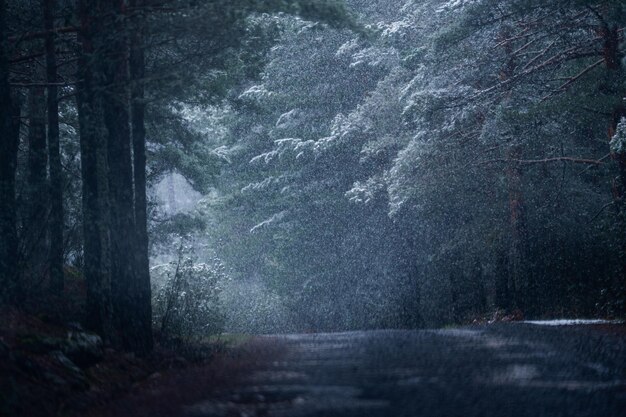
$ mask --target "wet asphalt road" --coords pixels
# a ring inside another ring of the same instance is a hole
[[[546,327],[527,324],[503,324],[490,326],[440,330],[356,332],[325,334],[270,336],[256,339],[258,343],[274,343],[285,347],[279,358],[258,364],[257,371],[246,377],[235,390],[224,392],[217,398],[185,408],[187,417],[245,416],[394,417],[411,416],[471,417],[476,416],[539,417],[626,416],[626,339],[623,329],[617,335],[589,326],[565,327]]]

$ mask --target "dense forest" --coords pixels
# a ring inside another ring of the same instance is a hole
[[[562,316],[623,317],[626,304],[626,70],[624,34],[626,5],[616,0],[356,0],[337,1],[228,0],[1,0],[0,7],[0,298],[3,305],[64,322],[77,321],[117,348],[145,355],[153,349],[153,334],[160,340],[222,333],[266,333],[428,327],[502,317],[539,318]]]

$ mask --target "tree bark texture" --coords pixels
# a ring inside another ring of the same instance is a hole
[[[607,80],[604,89],[615,96],[616,105],[613,109],[610,124],[608,131],[609,141],[612,139],[622,118],[626,116],[626,107],[624,102],[626,91],[623,86],[624,69],[622,63],[623,55],[620,50],[620,28],[616,26],[611,27],[605,22],[599,31],[603,39],[603,53],[605,66],[607,73]],[[617,167],[617,175],[613,184],[613,200],[616,208],[618,225],[619,240],[621,256],[621,265],[620,278],[615,284],[616,300],[621,303],[621,313],[626,312],[626,153],[611,153]]]
[[[28,92],[28,166],[27,189],[27,208],[23,223],[23,254],[28,261],[26,275],[38,282],[45,274],[47,269],[46,222],[48,210],[47,187],[47,168],[45,102],[45,89],[41,87],[31,87]]]
[[[506,169],[506,175],[508,186],[509,220],[510,230],[507,283],[509,293],[512,298],[511,307],[527,313],[532,309],[533,297],[531,293],[532,283],[527,265],[528,249],[528,232],[526,226],[526,217],[523,196],[523,171],[518,161],[522,159],[523,149],[518,137],[511,137],[512,143],[508,145],[506,159],[510,162]],[[504,81],[511,79],[514,75],[517,65],[511,42],[505,42],[503,46],[507,59],[500,73],[500,79]],[[510,39],[510,34],[505,30],[501,35],[502,39]],[[510,101],[510,92],[506,92],[504,102]]]
[[[20,124],[19,120],[19,103],[13,99],[9,82],[9,60],[6,42],[7,38],[5,31],[6,25],[6,4],[5,0],[0,0],[0,284],[2,288],[0,300],[7,302],[19,302],[23,295],[18,274],[18,240],[16,222],[17,212],[16,208],[15,181]]]
[[[104,19],[106,29],[104,49],[107,59],[102,61],[105,80],[103,101],[106,127],[108,132],[109,184],[111,207],[111,246],[112,274],[111,287],[114,321],[122,348],[140,354],[145,354],[152,350],[152,336],[150,320],[147,315],[150,311],[149,289],[147,295],[143,287],[142,274],[138,267],[138,251],[142,250],[138,244],[134,202],[135,196],[131,136],[129,51],[128,42],[128,26],[124,12],[125,2],[121,0],[106,3]]]
[[[50,286],[51,292],[58,294],[62,292],[64,287],[64,240],[63,233],[64,227],[63,182],[59,133],[59,115],[57,77],[57,67],[55,47],[54,18],[54,13],[56,5],[56,0],[43,0],[44,31],[46,31],[45,44],[46,68],[46,78],[48,85],[47,105],[48,139],[48,150],[50,178],[50,217],[49,228],[50,250]]]
[[[510,242],[509,251],[508,282],[509,292],[513,299],[512,306],[526,313],[532,310],[533,300],[532,287],[527,264],[528,252],[528,235],[522,187],[523,175],[521,166],[515,162],[510,162],[506,172],[508,185],[509,205]],[[523,149],[518,145],[512,145],[508,151],[507,159],[516,160],[521,159]]]
[[[149,263],[149,245],[147,225],[146,165],[145,91],[144,85],[145,69],[144,36],[143,27],[145,23],[145,16],[140,12],[132,24],[130,59],[132,131],[133,157],[134,191],[136,235],[137,240],[136,257],[136,287],[137,295],[141,300],[142,309],[138,312],[141,328],[145,331],[151,329],[152,322],[151,291]],[[144,5],[142,0],[131,0],[130,5],[133,9],[138,10]],[[152,349],[152,334],[142,336],[144,337],[148,351]]]
[[[83,162],[85,233],[85,267],[92,279],[91,294],[93,314],[100,312],[100,328],[112,343],[125,350],[141,354],[150,352],[152,347],[151,314],[149,280],[145,274],[148,266],[144,263],[144,249],[138,237],[135,200],[139,198],[139,205],[145,205],[145,198],[137,197],[136,191],[145,193],[145,178],[139,172],[139,187],[134,189],[133,154],[131,132],[131,115],[128,22],[124,0],[82,0],[83,54],[81,93],[82,123],[86,136],[80,142],[84,151]],[[139,107],[134,117],[136,123],[132,133],[136,132],[138,144],[143,144],[146,138],[143,129],[143,107]],[[139,149],[136,164],[145,174],[145,153]],[[139,214],[141,222],[145,217],[145,207]],[[134,103],[143,105],[143,101],[134,99]]]
[[[97,65],[99,52],[96,43],[96,34],[103,29],[98,16],[102,11],[95,0],[79,0],[78,9],[81,26],[79,33],[79,39],[82,50],[79,58],[78,73],[80,81],[77,86],[77,105],[79,113],[81,160],[82,196],[84,249],[84,272],[87,286],[86,319],[88,327],[102,335],[105,340],[114,343],[115,336],[112,324],[111,301],[110,233],[109,226],[110,220],[108,178],[107,138],[103,115],[101,92],[99,88],[100,78]]]

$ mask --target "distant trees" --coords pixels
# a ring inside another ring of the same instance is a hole
[[[602,213],[607,194],[593,184],[600,176],[611,175],[603,165],[608,155],[602,144],[607,126],[614,125],[613,114],[624,98],[624,83],[614,78],[612,72],[623,44],[612,37],[624,26],[623,6],[604,1],[586,2],[481,1],[466,5],[451,5],[446,12],[457,20],[435,38],[435,44],[443,56],[436,68],[456,74],[458,78],[455,84],[447,83],[451,96],[448,102],[437,104],[438,108],[449,108],[450,121],[458,126],[455,133],[467,138],[467,147],[489,141],[478,162],[484,167],[502,167],[507,182],[510,220],[510,246],[506,268],[500,275],[509,277],[500,287],[506,295],[499,300],[500,306],[516,306],[526,312],[540,312],[561,297],[554,289],[568,284],[571,294],[588,285],[593,276],[598,280],[597,286],[611,293],[612,305],[608,310],[619,311],[623,302],[623,285],[611,281],[617,274],[615,261],[624,262],[615,252],[624,233],[609,236],[617,219],[606,218],[604,236],[592,243],[582,237],[590,226],[578,227],[579,235],[569,234],[568,252],[600,250],[602,239],[614,255],[605,254],[606,263],[595,273],[578,274],[569,270],[554,271],[555,265],[541,254],[542,241],[550,241],[565,231],[554,223],[556,219],[564,223],[586,212]],[[558,170],[562,169],[560,186],[552,193],[540,191]],[[572,210],[563,198],[574,199],[586,189],[588,201],[578,203],[579,211]],[[580,260],[565,252],[561,261],[567,269]],[[471,124],[460,125],[457,121],[473,116]],[[585,225],[598,221],[597,217],[590,215]],[[552,198],[557,203],[553,210],[549,209]],[[586,208],[588,203],[596,201],[595,208]],[[594,261],[586,259],[585,271]],[[547,293],[553,294],[553,299],[541,297]],[[596,290],[596,301],[604,297]],[[574,162],[582,167],[567,167]]]
[[[226,234],[247,235],[245,252],[262,254],[259,258],[243,257],[234,246],[220,249],[226,261],[244,270],[260,271],[271,285],[294,297],[294,314],[322,327],[362,327],[382,303],[367,304],[369,299],[393,299],[387,291],[397,286],[407,298],[394,301],[390,311],[408,310],[416,323],[421,315],[430,324],[458,321],[498,309],[534,316],[552,314],[620,314],[624,307],[623,250],[621,153],[607,147],[622,113],[625,83],[621,72],[624,56],[624,5],[609,1],[581,1],[483,0],[470,2],[436,0],[424,2],[401,1],[389,8],[387,3],[349,1],[373,34],[368,43],[351,34],[293,26],[281,41],[260,81],[256,81],[235,98],[231,143],[222,151],[232,162],[221,182],[222,200],[234,215],[211,206],[212,215],[222,216]]]
[[[291,319],[301,329],[327,330],[364,327],[413,326],[420,323],[420,314],[415,307],[420,292],[411,277],[415,262],[408,253],[412,237],[389,219],[386,199],[376,194],[363,205],[346,195],[355,182],[363,179],[399,147],[403,140],[393,136],[400,116],[380,101],[383,94],[401,94],[384,78],[398,63],[398,56],[390,48],[369,44],[348,31],[327,31],[306,23],[283,20],[284,32],[280,45],[273,50],[263,78],[247,86],[234,98],[235,115],[225,153],[232,165],[225,167],[220,186],[226,202],[219,214],[220,243],[216,251],[246,279],[260,276],[270,288],[286,300]],[[389,12],[388,4],[364,5],[370,13],[367,18],[379,18]],[[370,139],[374,142],[368,150],[364,146]],[[241,256],[241,247],[250,255]],[[377,84],[384,93],[375,92]]]
[[[427,53],[424,67],[431,78],[422,82],[424,75],[414,78],[407,113],[418,128],[423,127],[440,145],[432,144],[442,152],[460,145],[465,155],[446,159],[457,176],[475,172],[476,180],[463,181],[457,189],[471,206],[478,187],[491,193],[491,198],[483,203],[489,209],[473,219],[479,223],[492,222],[483,240],[492,246],[478,251],[485,272],[493,271],[495,278],[482,277],[496,307],[519,308],[527,314],[541,314],[559,304],[586,311],[601,307],[614,312],[621,309],[623,285],[611,281],[617,276],[617,250],[622,233],[611,235],[616,219],[604,210],[608,193],[597,186],[600,179],[610,177],[605,135],[614,104],[623,100],[624,92],[614,88],[606,89],[606,80],[613,78],[601,68],[606,40],[598,29],[599,21],[616,18],[621,7],[612,2],[586,2],[480,1],[469,3],[441,2],[434,10],[442,28],[431,39],[431,53]],[[601,252],[605,249],[602,266],[592,257],[581,258],[572,254]],[[506,218],[497,202],[507,201],[508,210]],[[557,250],[560,256],[550,260],[545,252]],[[616,28],[624,25],[623,17],[610,23]],[[587,299],[578,291],[590,291],[595,294]],[[567,232],[569,227],[576,227],[577,233]],[[508,218],[508,224],[493,221]],[[480,229],[473,223],[474,233]]]
[[[608,131],[609,142],[624,110],[624,97],[626,93],[622,69],[623,47],[621,32],[626,21],[623,5],[605,1],[590,1],[578,3],[567,1],[544,4],[526,1],[513,1],[496,9],[487,1],[464,12],[475,22],[477,36],[491,33],[494,23],[508,29],[507,37],[499,44],[507,46],[511,55],[510,75],[483,86],[477,91],[477,95],[492,98],[499,94],[512,94],[527,102],[525,108],[547,111],[561,111],[561,115],[551,116],[565,125],[567,115],[594,112],[598,132],[588,132],[600,140],[603,131]],[[613,156],[618,166],[616,179],[613,188],[613,197],[619,225],[623,201],[620,195],[622,170],[620,158]],[[555,158],[551,162],[570,161],[595,165],[600,158],[577,158],[562,154],[562,159]],[[617,301],[623,298],[626,280],[622,275],[621,284],[613,283],[612,290]],[[618,225],[616,237],[623,249],[624,239],[623,226]],[[519,166],[525,165],[522,157],[508,157]],[[520,134],[531,136],[530,130],[521,130]],[[622,270],[626,258],[620,255]]]
[[[503,97],[515,98],[515,106],[527,109],[550,109],[553,105],[563,113],[596,110],[596,124],[606,124],[595,136],[606,130],[609,142],[624,111],[624,97],[626,93],[623,74],[623,28],[626,18],[624,5],[607,1],[588,1],[584,2],[558,1],[547,4],[524,0],[504,2],[482,1],[462,9],[460,22],[447,41],[459,37],[462,46],[474,41],[487,47],[502,48],[502,53],[479,55],[482,65],[500,65],[499,76],[479,85],[470,101],[495,102]],[[507,159],[512,162],[507,170],[509,176],[512,224],[520,224],[522,211],[516,213],[514,208],[523,203],[518,182],[526,146],[520,141],[511,148]],[[622,164],[620,156],[612,155],[617,164],[617,176],[612,189],[618,224],[623,210],[622,185]],[[513,240],[528,233],[513,225]],[[571,162],[595,164],[596,160],[572,157]],[[617,226],[618,240],[624,240],[623,226]],[[562,155],[562,159],[556,158],[544,163],[568,161],[567,155]],[[529,130],[518,130],[520,135],[530,136]],[[512,260],[512,272],[518,263]],[[562,100],[563,95],[569,96],[571,100]],[[626,281],[626,277],[622,277],[622,288]],[[531,299],[535,297],[530,295],[521,298]],[[626,259],[620,255],[622,265]],[[526,276],[525,282],[534,279]],[[493,32],[499,32],[498,37],[494,37]]]

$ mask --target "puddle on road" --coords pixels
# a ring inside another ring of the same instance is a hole
[[[482,330],[460,329],[453,328],[451,329],[442,329],[428,330],[428,332],[444,336],[464,337],[471,338],[477,338],[483,335],[484,332]]]
[[[339,358],[333,359],[320,358],[316,359],[299,360],[297,359],[272,362],[273,367],[289,369],[305,370],[314,369],[314,370],[328,368],[338,369],[353,368],[362,365],[362,361],[354,359]]]
[[[520,383],[523,384],[537,378],[541,375],[537,367],[533,365],[523,364],[515,364],[509,366],[503,370],[497,371],[491,378],[492,382],[496,384],[516,384]]]
[[[298,350],[305,351],[312,351],[310,352],[333,350],[345,350],[355,345],[351,344],[342,342],[335,342],[317,343],[313,342],[311,343],[298,343]]]
[[[296,381],[303,382],[309,379],[308,375],[306,373],[293,371],[284,370],[269,370],[267,371],[259,371],[254,374],[248,378],[248,381],[253,382],[267,382],[271,383],[284,382],[289,382]]]
[[[381,332],[389,332],[387,331],[352,331],[350,332],[324,333],[298,334],[289,334],[271,335],[259,336],[266,338],[272,338],[285,340],[291,342],[313,342],[317,343],[327,341],[334,341],[338,342],[343,340],[353,342],[362,339],[369,339],[373,334]]]
[[[579,391],[590,392],[618,388],[626,388],[626,382],[618,380],[608,381],[600,381],[576,379],[544,379],[537,366],[526,364],[515,364],[494,372],[489,378],[479,381],[487,385],[505,385],[529,388],[564,390],[571,391]]]
[[[417,376],[398,380],[396,384],[401,387],[405,387],[422,386],[426,384],[433,385],[440,385],[443,383],[441,378],[434,376],[426,377]]]

